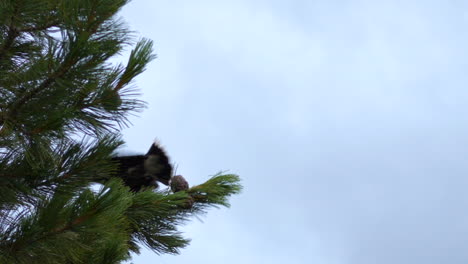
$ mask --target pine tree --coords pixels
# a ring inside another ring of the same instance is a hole
[[[184,182],[180,180],[180,187],[172,185],[174,192],[162,188],[155,190],[150,188],[133,191],[116,176],[117,167],[111,160],[116,149],[123,144],[119,130],[128,124],[128,116],[142,110],[145,105],[137,96],[132,80],[141,73],[153,58],[152,42],[146,39],[135,40],[135,36],[117,16],[118,11],[129,1],[123,0],[0,0],[0,263],[120,263],[145,246],[159,254],[176,254],[190,242],[177,230],[181,224],[212,207],[229,206],[227,198],[241,190],[238,176],[217,174],[204,183],[187,189]],[[123,48],[134,46],[126,65],[110,63],[110,59],[119,55]]]

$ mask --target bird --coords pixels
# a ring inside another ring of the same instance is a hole
[[[172,176],[173,171],[173,167],[170,162],[169,158],[165,151],[158,143],[154,142],[146,154],[144,155],[117,156],[112,158],[112,161],[117,164],[117,168],[115,176],[122,178],[125,185],[129,187],[131,191],[136,192],[140,191],[142,189],[150,188],[154,189],[158,188],[158,182],[168,186]]]

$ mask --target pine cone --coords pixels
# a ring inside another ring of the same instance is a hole
[[[170,183],[171,189],[175,194],[175,192],[184,191],[190,188],[188,183],[183,176],[179,175],[177,175],[172,177]]]
[[[190,195],[183,207],[185,209],[190,209],[192,208],[194,203],[195,203],[195,199],[192,197]]]

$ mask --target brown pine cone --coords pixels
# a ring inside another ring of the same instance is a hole
[[[194,198],[189,196],[189,197],[186,202],[183,206],[184,209],[190,209],[194,206],[193,205],[195,202]]]
[[[175,194],[175,192],[184,191],[190,188],[188,183],[183,176],[179,175],[178,175],[171,177],[170,184],[171,189]]]

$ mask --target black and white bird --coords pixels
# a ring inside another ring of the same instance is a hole
[[[132,191],[136,192],[145,187],[158,188],[158,182],[160,182],[167,186],[170,182],[173,171],[173,169],[168,156],[162,147],[155,143],[153,143],[146,155],[117,156],[112,158],[112,161],[116,162],[118,166],[116,173],[117,176],[123,179],[125,185],[129,186]]]

